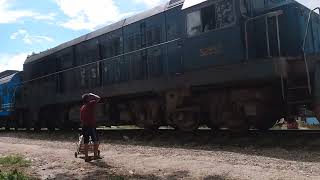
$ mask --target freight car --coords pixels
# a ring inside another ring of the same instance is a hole
[[[120,21],[43,52],[29,56],[24,64],[23,93],[17,106],[19,115],[29,127],[68,128],[78,127],[79,121],[79,110],[81,93],[92,92],[99,94],[106,100],[97,107],[98,122],[105,125],[134,124],[140,127],[153,129],[163,125],[170,125],[180,130],[191,131],[204,124],[214,129],[225,127],[237,130],[245,130],[251,127],[259,129],[268,129],[279,119],[285,117],[289,119],[297,115],[301,106],[314,110],[314,116],[320,116],[320,63],[320,32],[319,16],[294,0],[172,0],[167,3],[150,10]]]
[[[11,127],[18,127],[16,126],[17,122],[17,119],[15,115],[15,103],[17,98],[19,98],[18,96],[20,88],[19,85],[21,82],[21,73],[17,71],[9,70],[5,71],[0,73],[0,127],[4,127],[7,129]]]

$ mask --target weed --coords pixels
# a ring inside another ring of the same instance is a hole
[[[26,167],[30,165],[30,161],[26,160],[22,157],[17,155],[9,155],[11,156],[1,157],[0,160],[0,165],[5,166],[15,166]]]
[[[9,155],[11,156],[0,157],[0,168],[1,166],[0,175],[0,180],[26,180],[30,179],[28,176],[23,173],[26,167],[27,167],[30,165],[30,161],[26,160],[21,156],[17,155]]]
[[[0,170],[0,180],[28,180],[29,178],[27,176],[15,169],[15,170],[8,172],[1,172]]]

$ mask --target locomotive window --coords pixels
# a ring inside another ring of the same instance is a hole
[[[226,1],[221,1],[212,5],[209,6],[188,14],[187,17],[187,31],[189,36],[193,36],[198,34],[216,29],[221,28],[227,27],[235,21],[235,16],[233,6],[233,0],[224,0]]]
[[[80,44],[76,46],[76,58],[79,63],[80,64],[84,64],[92,62],[99,60],[99,53],[98,46],[98,42],[96,39],[92,39],[92,40],[87,41]]]
[[[201,10],[201,16],[203,25],[202,26],[202,32],[206,32],[212,30],[216,28],[216,13],[215,11],[216,9],[214,5],[206,7]]]
[[[181,0],[170,0],[169,4],[171,5],[172,4],[179,2]]]
[[[74,59],[73,55],[73,51],[72,47],[61,51],[57,53],[57,59],[60,64],[61,71],[63,69],[71,68],[73,65],[73,59]]]
[[[146,22],[144,22],[140,24],[140,28],[141,38],[141,47],[146,47],[147,40],[146,33]]]
[[[220,28],[225,27],[233,23],[235,19],[233,9],[233,5],[232,0],[224,0],[226,1],[222,1],[218,3],[217,2],[216,8],[217,20],[216,18],[217,24],[217,28]]]
[[[141,37],[140,33],[135,33],[137,34],[132,34],[127,37],[127,45],[126,43],[127,48],[127,52],[133,51],[141,48]]]
[[[240,6],[240,10],[242,15],[248,15],[248,11],[249,5],[247,0],[241,0]]]
[[[159,44],[161,41],[161,27],[154,27],[149,29],[148,28],[147,35],[147,45],[150,46],[155,44]]]
[[[73,63],[73,59],[72,54],[64,54],[64,55],[59,57],[60,62],[61,64],[61,68],[64,69],[72,67]]]
[[[253,2],[252,0],[253,6],[256,10],[257,9],[261,9],[265,7],[265,0],[254,0]]]
[[[121,54],[122,48],[122,37],[120,37],[114,36],[110,38],[109,34],[108,36],[104,36],[100,39],[100,43],[101,53],[103,59],[112,57]]]
[[[177,8],[175,8],[168,10],[166,13],[166,24],[167,40],[170,40],[178,38],[182,33],[181,34],[182,28],[182,18],[181,13],[177,10],[181,10]]]
[[[200,11],[197,11],[193,12],[187,15],[187,24],[188,30],[187,28],[188,34],[188,35],[192,36],[195,35],[200,34],[202,30],[201,13]]]

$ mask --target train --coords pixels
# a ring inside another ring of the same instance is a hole
[[[8,128],[26,128],[71,129],[80,127],[79,112],[81,104],[81,95],[88,92],[99,94],[102,98],[96,109],[98,124],[103,126],[132,125],[147,129],[156,129],[163,125],[184,131],[195,131],[200,125],[205,125],[214,130],[224,128],[243,131],[251,128],[266,130],[272,127],[278,119],[284,118],[288,121],[292,121],[299,116],[304,116],[301,109],[308,110],[310,116],[320,117],[320,15],[294,0],[171,0],[166,3],[149,10],[127,18],[45,51],[28,56],[23,66],[23,70],[6,76],[7,80],[0,80],[0,90],[12,81],[12,88],[2,89],[11,93],[1,93],[1,113],[2,125]],[[6,108],[6,104],[10,104],[10,108]]]

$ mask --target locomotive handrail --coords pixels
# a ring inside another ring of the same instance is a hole
[[[244,27],[245,31],[245,39],[246,57],[246,61],[250,60],[249,59],[249,48],[248,35],[247,26],[250,21],[253,21],[257,19],[265,18],[266,33],[266,37],[267,49],[268,57],[271,57],[270,46],[269,31],[268,18],[272,17],[276,17],[276,27],[277,37],[278,55],[280,58],[281,54],[281,45],[279,27],[279,20],[278,16],[282,15],[284,11],[280,10],[276,10],[278,11],[273,11],[265,14],[250,18],[247,19],[246,18]],[[282,74],[280,72],[282,96],[283,100],[285,99],[285,95],[284,78]]]
[[[2,104],[1,107],[2,109],[6,108],[10,108],[13,107],[13,103],[9,103],[5,104]]]
[[[278,49],[279,56],[281,56],[281,52],[279,31],[279,27],[278,16],[284,13],[283,12],[282,10],[276,10],[278,11],[273,11],[265,14],[250,18],[246,19],[245,22],[244,26],[245,36],[245,40],[246,56],[246,60],[250,59],[249,58],[249,46],[248,37],[247,26],[250,21],[257,20],[255,19],[265,18],[266,31],[267,43],[267,50],[269,58],[271,56],[270,47],[269,33],[268,22],[268,18],[271,17],[276,17],[277,31]]]
[[[178,41],[182,38],[177,38],[175,39],[161,43],[150,46],[136,50],[125,53],[115,56],[108,58],[103,59],[96,61],[81,65],[74,67],[59,71],[46,75],[38,77],[36,77],[36,78],[21,82],[22,83],[13,84],[17,86],[21,85],[34,81],[38,80],[52,76],[65,72],[71,71],[72,70],[77,69],[88,66],[109,60],[113,61],[120,57],[131,54],[145,50],[160,46],[174,42]]]
[[[320,8],[318,7],[317,7],[312,10],[310,10],[307,22],[304,38],[302,46],[302,49],[304,61],[305,64],[307,77],[308,85],[309,94],[313,93],[312,92],[311,84],[311,80],[310,76],[309,67],[306,54],[305,50],[306,42],[308,34],[309,27],[311,19],[312,13],[316,11],[317,10],[319,10],[319,15],[320,13]]]
[[[15,99],[16,101],[15,96],[16,98],[16,92],[18,88],[18,87],[17,85],[14,89],[14,91],[12,96],[10,100],[10,101],[12,105],[13,108],[15,104]]]

